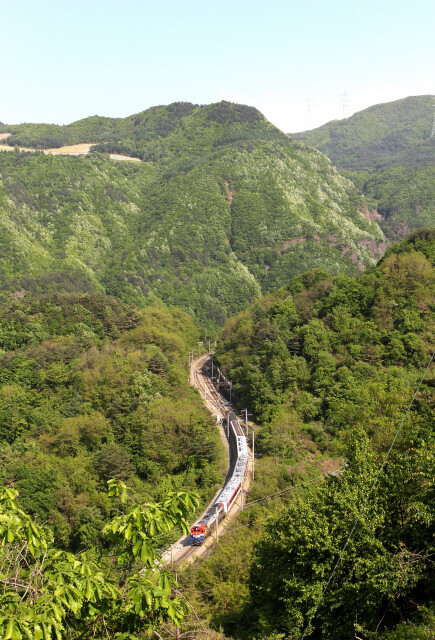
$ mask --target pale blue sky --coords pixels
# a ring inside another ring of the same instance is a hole
[[[276,125],[288,132],[314,127],[334,118],[340,118],[371,105],[414,95],[435,93],[435,2],[428,0],[270,0],[266,3],[258,0],[162,0],[158,3],[144,0],[0,0],[0,121],[13,124],[25,121],[67,123],[91,115],[126,116],[153,106],[181,100],[205,104],[223,99],[255,105]]]

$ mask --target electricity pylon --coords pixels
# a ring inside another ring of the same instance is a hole
[[[340,107],[342,114],[342,118],[343,118],[347,117],[350,105],[350,101],[348,93],[345,90],[340,96]]]

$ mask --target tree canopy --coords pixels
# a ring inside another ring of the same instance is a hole
[[[149,636],[162,621],[180,624],[186,612],[187,606],[184,600],[174,594],[174,576],[160,567],[158,551],[159,536],[177,526],[188,532],[187,516],[199,504],[196,496],[180,492],[168,494],[162,503],[135,503],[129,498],[126,485],[121,480],[109,480],[108,495],[113,504],[112,511],[117,513],[101,532],[107,542],[98,554],[95,549],[75,554],[54,548],[51,530],[37,524],[18,506],[18,492],[11,488],[0,489],[0,579],[2,586],[0,597],[0,632],[5,640],[51,640],[105,637],[120,640],[138,640]]]

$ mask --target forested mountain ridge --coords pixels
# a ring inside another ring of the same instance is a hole
[[[342,120],[335,120],[315,129],[298,133],[290,134],[292,138],[302,141],[320,150],[328,156],[339,169],[360,170],[394,165],[407,166],[435,166],[435,140],[431,135],[434,113],[434,97],[428,95],[410,97],[392,102],[375,105]]]
[[[434,98],[430,96],[416,96],[388,103],[375,105],[344,120],[333,121],[311,131],[291,134],[292,138],[313,146],[326,154],[339,169],[352,180],[363,193],[375,219],[389,238],[395,240],[404,236],[414,229],[435,224],[435,137],[431,137],[434,115]]]
[[[346,463],[317,489],[304,484],[279,514],[264,522],[261,535],[250,525],[263,523],[257,504],[255,516],[246,508],[244,543],[235,542],[238,532],[216,561],[191,571],[188,578],[213,594],[203,608],[235,638],[299,638],[313,615],[308,637],[335,640],[357,636],[366,640],[430,640],[435,630],[435,611],[433,599],[434,451],[434,367],[428,369],[414,403],[395,442],[391,455],[366,505],[367,496],[433,353],[435,338],[435,230],[421,230],[389,249],[378,265],[357,278],[314,271],[294,279],[288,287],[268,295],[225,325],[216,355],[241,397],[241,406],[250,408],[261,427],[256,433],[256,452],[264,466],[269,458],[268,481],[281,462],[288,473],[296,475],[313,451],[343,457]],[[223,587],[213,590],[209,573],[212,566],[222,575],[234,610],[224,609]],[[353,536],[329,586],[327,581],[351,531]],[[327,590],[318,609],[314,609],[326,586]],[[242,599],[237,599],[232,587],[233,580]],[[353,531],[359,513],[362,517]]]
[[[4,291],[64,289],[68,290],[95,289],[143,305],[149,297],[180,306],[198,317],[202,325],[213,329],[265,291],[273,290],[298,273],[324,265],[331,273],[354,273],[374,263],[385,249],[384,236],[376,223],[363,217],[365,203],[351,182],[340,176],[325,156],[288,139],[254,108],[224,102],[203,107],[182,103],[156,108],[120,121],[92,118],[52,130],[51,125],[21,125],[2,128],[14,132],[7,142],[41,146],[95,140],[100,151],[85,157],[49,157],[39,153],[0,153],[0,217],[2,249],[0,268]],[[140,156],[145,161],[133,164],[113,163],[103,151]]]
[[[13,135],[6,139],[7,144],[41,149],[86,142],[94,142],[97,150],[130,155],[146,161],[157,161],[161,163],[183,157],[187,157],[238,139],[275,138],[284,139],[285,135],[265,119],[257,109],[243,105],[237,105],[223,101],[209,106],[201,106],[186,102],[175,103],[165,106],[153,107],[143,112],[124,118],[111,118],[95,116],[83,119],[68,125],[27,124],[15,125],[3,125],[0,130],[9,132]]]
[[[4,284],[0,329],[0,425],[4,426],[0,451],[3,483],[20,490],[20,504],[54,533],[57,546],[78,551],[88,546],[91,557],[108,544],[100,533],[115,511],[104,490],[107,477],[124,478],[141,501],[163,498],[171,489],[199,489],[204,501],[221,477],[219,440],[198,396],[187,386],[186,352],[200,336],[189,315],[150,302],[156,298],[181,304],[209,327],[265,291],[286,284],[228,322],[217,354],[261,426],[257,430],[256,482],[240,525],[203,564],[180,575],[178,587],[212,625],[234,638],[299,638],[373,479],[405,400],[414,390],[434,340],[434,233],[423,230],[389,249],[384,259],[356,280],[349,274],[374,261],[360,248],[383,239],[378,227],[357,210],[365,204],[351,184],[337,174],[325,156],[256,127],[236,121],[237,138],[187,158],[179,155],[175,139],[165,148],[170,135],[156,139],[161,157],[135,164],[112,163],[103,152],[80,158],[55,158],[36,153],[0,153],[1,264]],[[429,640],[434,629],[432,564],[433,552],[433,373],[423,385],[393,457],[326,598],[313,621],[313,638],[337,640],[357,634],[365,640]],[[78,638],[96,612],[86,610],[67,614]],[[116,631],[126,637],[133,627],[115,611]],[[106,291],[149,307],[140,310],[105,295]],[[213,136],[224,135],[228,123],[212,124]],[[112,559],[105,558],[105,576],[113,576]],[[325,481],[320,471],[342,469]],[[116,570],[122,581],[122,561]]]
[[[217,352],[220,363],[235,384],[235,388],[260,422],[269,423],[285,409],[293,407],[303,420],[310,422],[315,415],[322,419],[325,431],[338,435],[357,419],[358,412],[355,406],[354,418],[345,420],[344,399],[339,395],[334,401],[334,389],[346,387],[351,379],[356,385],[355,391],[347,397],[351,403],[364,403],[363,394],[357,392],[358,381],[375,380],[378,372],[391,370],[393,376],[404,373],[401,367],[418,370],[431,354],[435,338],[435,229],[423,229],[414,233],[401,243],[389,248],[377,266],[356,278],[340,275],[333,277],[324,270],[309,272],[292,280],[288,286],[265,296],[251,307],[226,323],[219,342]],[[341,415],[333,417],[336,409]],[[358,373],[351,373],[355,366]]]

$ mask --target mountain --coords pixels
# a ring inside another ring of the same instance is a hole
[[[328,155],[338,168],[360,170],[394,165],[407,166],[435,166],[435,138],[431,136],[434,113],[434,97],[428,95],[404,98],[393,102],[374,105],[346,119],[330,122],[316,129],[290,135],[294,138],[303,141]]]
[[[434,98],[430,96],[416,96],[388,103],[376,105],[355,114],[347,119],[331,122],[311,131],[292,134],[292,138],[313,146],[327,155],[337,167],[361,189],[373,212],[372,218],[376,220],[389,238],[394,240],[407,235],[410,231],[435,224],[435,136],[431,137],[434,118]]]
[[[92,117],[66,126],[24,124],[0,128],[12,135],[3,142],[39,149],[64,144],[97,143],[88,156],[74,157],[44,155],[42,151],[0,152],[0,271],[4,291],[79,291],[95,289],[141,305],[156,298],[196,314],[202,325],[213,329],[265,291],[274,289],[305,270],[323,266],[333,273],[355,273],[374,263],[385,249],[385,239],[377,223],[364,217],[365,203],[351,182],[341,176],[324,155],[288,138],[253,108],[224,102],[202,107],[185,103],[153,108],[125,119]],[[141,162],[115,162],[107,154],[117,153],[140,158]]]
[[[237,105],[224,101],[204,108],[187,102],[180,102],[160,107],[153,107],[143,112],[124,118],[111,118],[94,116],[80,120],[68,125],[34,124],[30,123],[12,126],[3,126],[0,131],[12,133],[7,144],[43,149],[94,141],[96,150],[122,153],[148,161],[158,161],[160,165],[180,157],[190,157],[196,153],[239,139],[267,138],[268,134],[272,137],[283,137],[282,133],[267,121],[257,109],[243,105]]]
[[[255,433],[256,471],[254,489],[260,481],[267,486],[267,495],[251,497],[245,508],[244,533],[236,526],[231,549],[227,549],[214,560],[190,572],[188,584],[211,594],[201,611],[236,638],[299,638],[309,623],[311,638],[337,640],[354,637],[392,640],[434,637],[433,568],[423,561],[413,564],[403,558],[424,558],[433,551],[435,435],[432,418],[435,405],[434,368],[430,366],[435,336],[435,229],[420,230],[389,248],[379,264],[356,278],[317,272],[305,274],[226,322],[215,354],[240,397],[240,405],[253,413],[257,426]],[[267,499],[293,491],[286,507],[267,520],[256,511]],[[315,460],[320,467],[307,483],[297,476]],[[336,458],[326,481],[318,476],[322,462]],[[234,597],[231,616],[225,608],[224,589]],[[286,470],[289,475],[279,488],[271,482]],[[210,582],[218,575],[222,581],[217,590]],[[318,609],[312,611],[322,592],[326,594]],[[337,568],[337,574],[326,590],[328,578]]]

